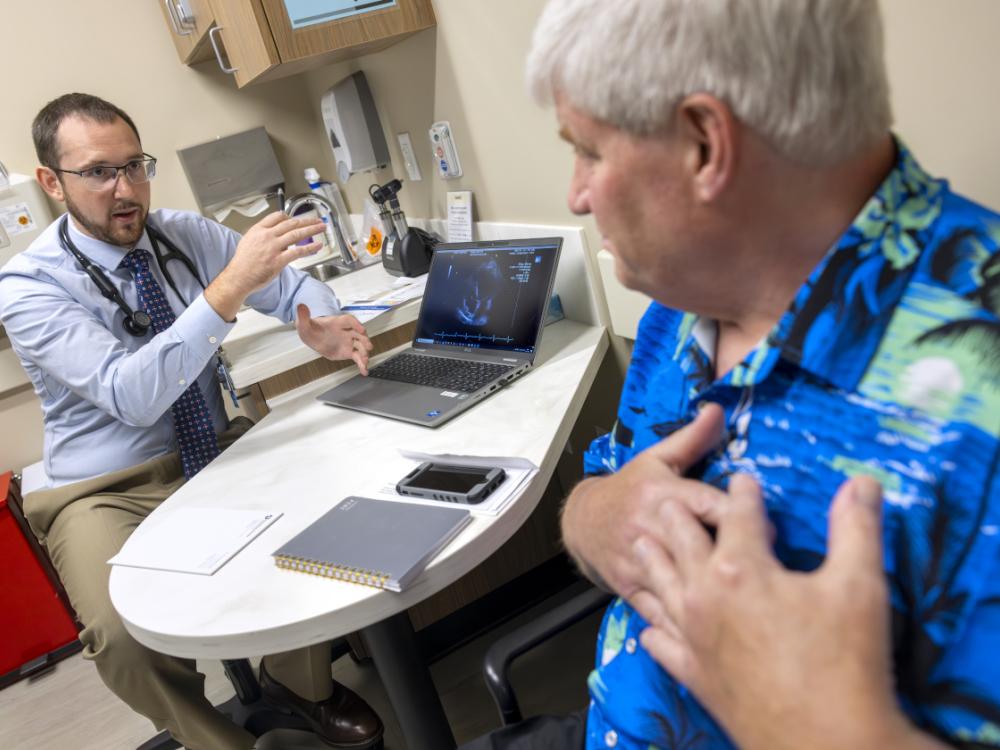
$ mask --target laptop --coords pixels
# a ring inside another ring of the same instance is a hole
[[[562,243],[561,237],[441,244],[435,247],[411,347],[371,369],[368,377],[357,376],[318,396],[320,402],[434,428],[458,415],[530,369],[540,343]]]

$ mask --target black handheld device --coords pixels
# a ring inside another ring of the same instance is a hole
[[[396,484],[396,490],[399,494],[430,499],[469,504],[477,504],[481,502],[505,480],[506,474],[502,468],[455,465],[429,462],[424,462]]]

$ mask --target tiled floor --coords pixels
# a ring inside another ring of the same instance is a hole
[[[131,750],[153,735],[152,725],[119,702],[101,683],[93,666],[76,656],[59,663],[55,670],[34,681],[22,681],[0,692],[0,749],[9,750]],[[586,704],[585,678],[593,659],[594,642],[600,615],[596,614],[515,662],[511,676],[525,714],[566,713]],[[497,715],[481,678],[481,661],[486,648],[503,633],[538,613],[535,609],[459,649],[433,665],[431,672],[459,744],[498,726]],[[375,670],[369,665],[357,665],[346,656],[332,666],[335,678],[355,689],[375,707],[386,723],[385,750],[403,750],[406,746]],[[220,702],[233,693],[219,663],[207,662],[199,665],[207,672],[207,691],[213,702]]]

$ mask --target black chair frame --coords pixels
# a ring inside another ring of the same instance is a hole
[[[585,591],[499,639],[489,648],[484,658],[483,669],[484,679],[504,725],[510,725],[521,721],[523,717],[511,683],[509,673],[511,665],[518,657],[597,611],[607,606],[614,596],[609,593],[592,586]]]

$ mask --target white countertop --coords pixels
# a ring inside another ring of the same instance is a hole
[[[546,327],[535,369],[447,424],[435,430],[326,406],[313,398],[319,391],[356,373],[353,367],[332,375],[280,404],[245,436],[156,510],[154,516],[181,507],[213,506],[282,511],[285,515],[212,577],[115,567],[110,577],[110,596],[130,632],[142,643],[161,652],[189,658],[235,658],[289,650],[358,630],[399,612],[441,590],[487,558],[518,529],[534,509],[552,473],[608,346],[604,328],[566,320]],[[541,468],[523,495],[496,517],[477,516],[410,587],[400,594],[278,569],[269,554],[341,499],[367,485],[398,456],[398,448],[487,456],[522,456]]]

